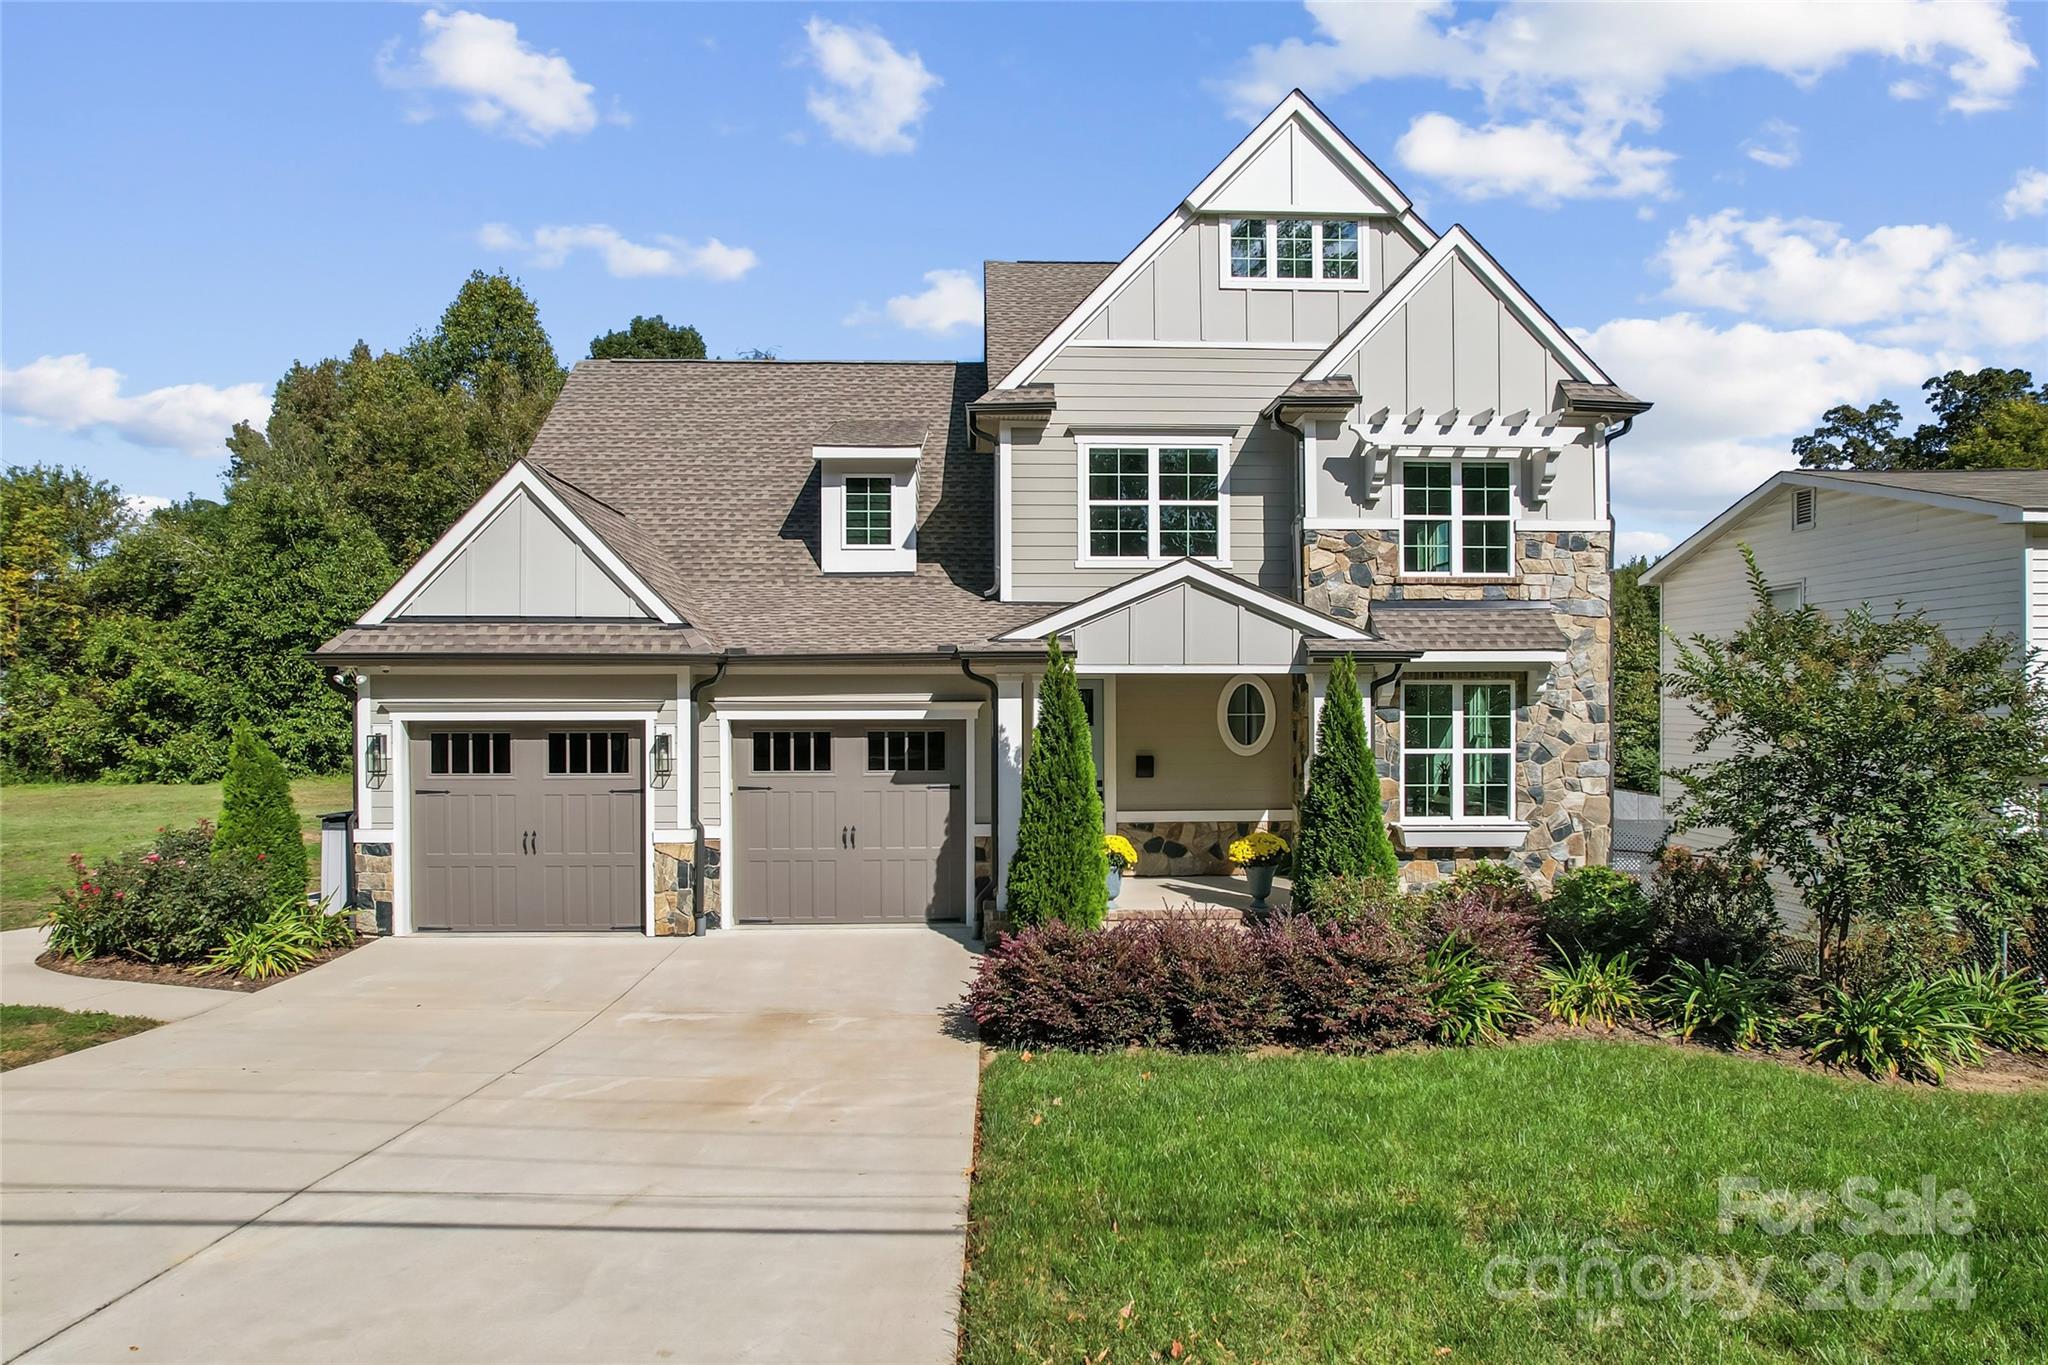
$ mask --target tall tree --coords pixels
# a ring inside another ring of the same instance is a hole
[[[1039,685],[1038,717],[1024,767],[1015,848],[1007,869],[1007,908],[1019,925],[1059,920],[1086,930],[1099,926],[1107,911],[1107,856],[1103,847],[1103,809],[1097,786],[1091,733],[1073,666],[1054,637],[1048,639],[1047,667]]]
[[[1997,874],[2004,847],[2048,770],[2048,682],[2024,667],[2010,638],[1992,633],[1969,645],[1955,643],[1924,612],[1880,614],[1865,606],[1834,619],[1810,606],[1791,613],[1775,609],[1754,555],[1744,548],[1755,612],[1729,641],[1698,635],[1685,645],[1672,676],[1672,693],[1701,719],[1695,751],[1726,753],[1674,770],[1684,792],[1675,813],[1677,829],[1726,828],[1735,855],[1762,857],[1795,885],[1816,921],[1824,954],[1839,949],[1857,918],[1931,912],[1948,920],[1988,899],[1982,881]]]
[[[1302,799],[1294,859],[1295,897],[1305,906],[1313,902],[1318,884],[1331,876],[1368,877],[1391,887],[1398,878],[1398,861],[1385,826],[1381,788],[1353,658],[1346,653],[1331,663],[1307,789]]]
[[[1791,443],[1802,467],[1863,471],[1986,468],[2048,468],[2048,385],[2036,386],[2029,370],[1990,367],[1971,373],[1955,370],[1929,379],[1921,386],[1934,421],[1901,435],[1902,412],[1896,403],[1884,399],[1862,409],[1844,405],[1827,410],[1819,428]]]
[[[613,330],[593,339],[588,353],[591,359],[703,359],[707,354],[702,336],[694,326],[669,324],[659,313],[651,317],[636,315],[625,329]]]
[[[1658,590],[1640,583],[1650,563],[1640,556],[1617,567],[1613,574],[1613,721],[1617,785],[1630,790],[1654,793],[1659,789],[1659,728],[1660,606]]]
[[[37,465],[9,467],[0,479],[0,661],[11,664],[23,657],[60,658],[74,648],[84,633],[89,571],[105,556],[128,516],[119,489],[80,470]]]

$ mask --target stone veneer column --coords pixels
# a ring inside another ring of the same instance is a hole
[[[1305,598],[1309,606],[1341,619],[1363,619],[1375,601],[1546,601],[1566,643],[1566,660],[1541,675],[1533,693],[1524,675],[1517,685],[1516,812],[1533,826],[1521,849],[1500,851],[1450,848],[1402,849],[1404,882],[1426,884],[1486,856],[1506,856],[1546,884],[1561,869],[1607,862],[1611,845],[1613,752],[1611,734],[1611,542],[1607,532],[1548,532],[1532,527],[1518,531],[1515,541],[1518,576],[1514,582],[1473,583],[1444,578],[1403,578],[1399,573],[1398,531],[1311,531],[1304,540]],[[1389,821],[1397,821],[1399,733],[1398,700],[1389,692],[1373,714],[1373,736]],[[1512,669],[1429,673],[1410,669],[1403,681],[1491,672],[1518,673]]]

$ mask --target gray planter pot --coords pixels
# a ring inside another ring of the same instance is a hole
[[[1112,864],[1107,871],[1106,879],[1107,899],[1110,905],[1114,905],[1120,893],[1123,874],[1122,870]]]
[[[1272,890],[1276,869],[1274,865],[1245,867],[1244,871],[1253,899],[1252,909],[1263,910],[1269,909],[1268,900]]]

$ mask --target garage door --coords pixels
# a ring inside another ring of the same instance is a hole
[[[736,916],[743,921],[790,923],[918,922],[962,918],[967,837],[962,779],[965,757],[960,725],[936,725],[735,729],[733,751],[738,874]]]
[[[473,931],[642,930],[644,917],[645,837],[642,822],[641,741],[638,727],[454,726],[414,728],[409,756],[412,785],[412,918],[415,929]]]

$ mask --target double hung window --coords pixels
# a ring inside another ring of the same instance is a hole
[[[1514,721],[1512,684],[1504,681],[1476,682],[1411,682],[1403,687],[1402,752],[1402,809],[1404,818],[1424,820],[1512,819],[1513,813]]]
[[[1083,561],[1151,561],[1185,556],[1210,560],[1225,559],[1223,475],[1223,447],[1219,444],[1107,442],[1083,444],[1084,496]]]
[[[1513,572],[1512,547],[1513,468],[1507,461],[1455,459],[1410,460],[1403,464],[1401,499],[1402,572],[1412,574],[1506,575]]]

